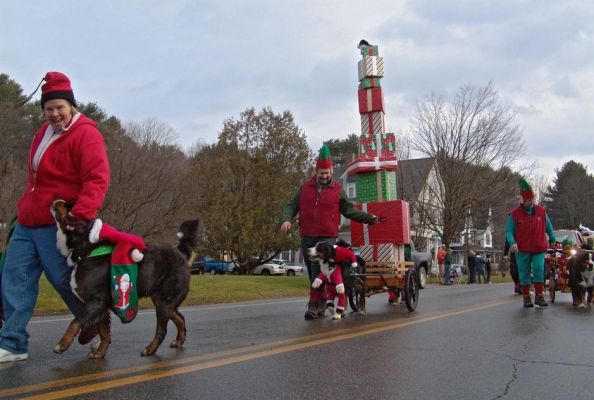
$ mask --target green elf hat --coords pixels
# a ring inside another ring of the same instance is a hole
[[[521,197],[525,200],[530,200],[534,198],[535,194],[530,185],[522,176],[519,180],[520,192]]]
[[[320,169],[328,169],[332,168],[332,160],[328,146],[325,143],[321,148],[319,152],[319,156],[317,161],[316,164],[316,171]]]

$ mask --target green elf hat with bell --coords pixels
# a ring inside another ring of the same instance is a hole
[[[535,194],[530,185],[522,176],[519,180],[520,192],[521,197],[525,200],[530,200],[534,198]]]
[[[332,160],[328,146],[325,143],[321,148],[319,152],[319,156],[316,163],[316,171],[320,169],[331,169],[332,167]]]

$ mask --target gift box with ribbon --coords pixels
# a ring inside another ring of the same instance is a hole
[[[384,66],[383,57],[373,56],[366,56],[358,62],[358,80],[360,81],[366,78],[379,77],[384,77]]]
[[[359,113],[362,114],[380,111],[383,112],[384,110],[384,99],[382,89],[380,86],[375,88],[365,89],[359,89],[358,93]]]
[[[376,87],[380,87],[380,79],[382,78],[365,78],[361,80],[359,85],[359,89],[367,89]]]
[[[377,262],[384,261],[405,261],[405,245],[403,244],[384,243],[384,244],[363,245],[359,247],[359,254],[362,259],[368,262],[373,261]]]
[[[384,133],[385,129],[385,124],[384,113],[381,111],[361,114],[361,135],[363,138],[367,137],[371,137],[371,135],[380,134]]]
[[[393,200],[397,199],[396,171],[380,170],[367,173],[358,173],[356,176],[356,194],[357,202],[364,203]]]
[[[362,210],[380,217],[380,221],[373,225],[362,224],[354,221],[351,222],[351,244],[356,247],[367,245],[388,243],[399,244],[406,244],[410,243],[410,234],[409,207],[408,203],[402,200],[394,200],[392,201],[386,201],[357,204],[356,207]]]

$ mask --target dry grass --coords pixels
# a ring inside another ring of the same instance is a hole
[[[288,277],[284,276],[273,276],[267,277],[261,276],[223,275],[192,275],[190,293],[183,305],[193,305],[223,303],[274,298],[301,296],[307,296],[309,292],[307,276]],[[40,284],[40,292],[35,311],[35,315],[61,314],[69,313],[67,308],[46,279],[42,277]],[[141,299],[139,308],[152,308],[150,299]]]

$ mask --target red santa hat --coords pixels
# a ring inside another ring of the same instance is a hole
[[[70,102],[74,106],[76,107],[76,103],[75,99],[69,78],[61,72],[47,72],[44,78],[45,82],[41,88],[42,92],[41,101],[41,108],[43,109],[45,102],[52,99],[64,99]]]
[[[116,245],[113,255],[112,262],[119,264],[130,264],[133,262],[140,262],[144,256],[143,252],[146,250],[146,246],[142,238],[132,234],[121,232],[107,224],[103,223],[100,219],[96,219],[89,233],[89,240],[92,244],[101,241],[105,241]]]

